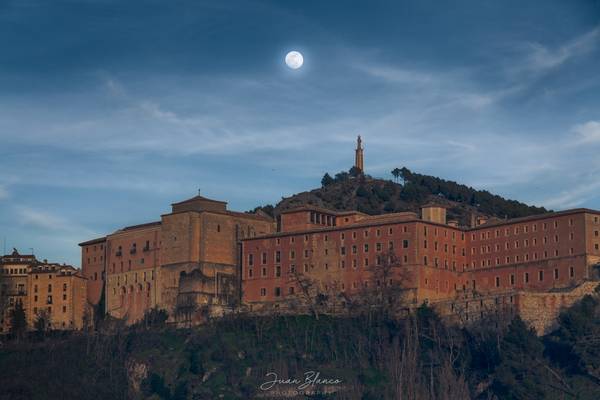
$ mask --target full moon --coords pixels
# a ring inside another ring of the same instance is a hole
[[[295,69],[299,69],[303,64],[303,57],[301,53],[297,51],[291,51],[286,55],[285,60],[285,62],[288,67],[295,70]]]

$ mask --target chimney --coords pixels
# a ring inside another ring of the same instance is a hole
[[[422,220],[442,224],[446,224],[446,206],[435,204],[427,204],[421,207],[421,216]]]

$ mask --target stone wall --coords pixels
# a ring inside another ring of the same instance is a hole
[[[588,281],[570,290],[551,292],[519,292],[517,296],[517,309],[522,319],[530,324],[536,331],[539,335],[546,334],[557,328],[557,317],[563,309],[572,305],[586,295],[595,293],[595,289],[600,285],[600,281]]]

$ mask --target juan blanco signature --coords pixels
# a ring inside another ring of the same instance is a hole
[[[268,390],[272,388],[276,385],[297,385],[297,389],[301,390],[318,385],[332,385],[339,384],[343,381],[340,379],[330,379],[320,378],[320,372],[316,371],[309,371],[304,373],[304,379],[295,378],[279,379],[278,375],[274,372],[270,372],[265,375],[269,380],[263,383],[260,387],[261,390]]]

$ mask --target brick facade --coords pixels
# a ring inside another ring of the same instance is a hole
[[[25,313],[28,329],[33,329],[38,319],[41,315],[48,324],[47,329],[66,330],[78,330],[83,328],[85,319],[90,316],[87,301],[88,295],[87,284],[88,280],[83,276],[81,271],[71,266],[38,261],[33,255],[21,255],[15,249],[12,254],[0,257],[0,302],[5,305],[0,323],[0,334],[10,332],[10,314],[17,302],[21,303]]]
[[[598,279],[592,268],[600,261],[600,212],[586,209],[577,209],[510,220],[475,220],[474,227],[458,227],[454,222],[446,223],[444,208],[433,205],[424,206],[421,219],[415,213],[401,213],[378,216],[360,216],[343,224],[341,213],[310,207],[292,210],[293,219],[282,214],[279,233],[243,240],[243,254],[242,271],[243,283],[242,302],[255,310],[299,297],[299,281],[306,278],[314,282],[322,293],[329,292],[333,286],[339,292],[352,296],[368,285],[377,285],[372,279],[379,263],[378,259],[389,249],[393,249],[398,261],[394,274],[400,282],[415,295],[414,303],[428,302],[441,303],[459,299],[467,292],[475,293],[481,299],[486,298],[511,304],[517,300],[507,293],[536,293],[573,288],[591,279]],[[315,213],[328,216],[333,223],[315,224]]]
[[[99,270],[105,272],[106,312],[115,317],[124,319],[129,323],[139,321],[149,309],[156,307],[167,310],[172,321],[189,318],[191,308],[195,311],[206,305],[213,311],[219,307],[229,307],[239,300],[239,267],[240,239],[272,233],[276,227],[273,220],[264,216],[227,210],[227,203],[197,196],[182,202],[172,204],[172,212],[161,216],[160,221],[123,228],[103,238],[81,243],[83,271],[88,278],[97,277]],[[93,285],[88,294],[88,300],[93,303],[97,301],[101,283]],[[103,265],[98,265],[92,255],[99,251],[100,244],[105,252]]]

